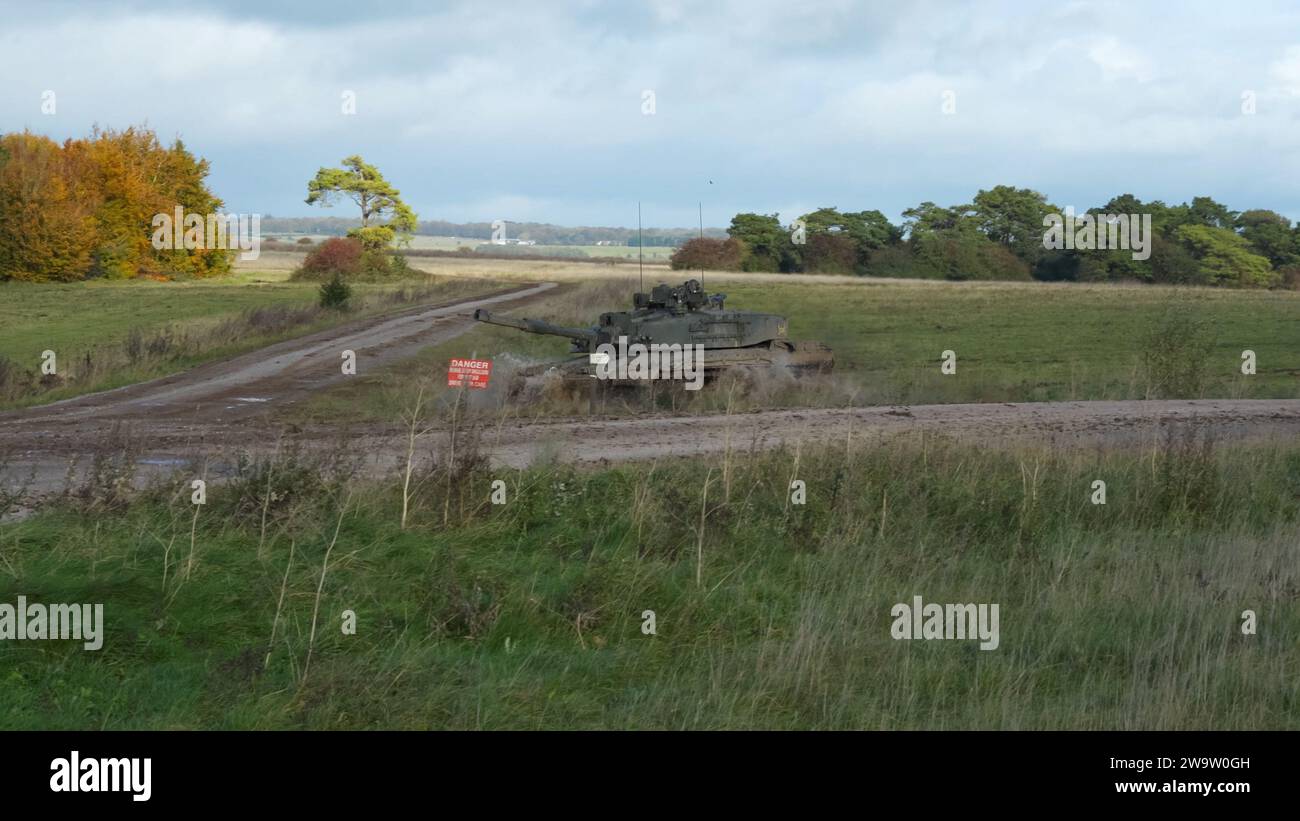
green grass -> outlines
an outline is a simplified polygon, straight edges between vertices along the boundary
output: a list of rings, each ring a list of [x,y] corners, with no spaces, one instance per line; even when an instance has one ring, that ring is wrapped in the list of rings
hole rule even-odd
[[[300,304],[312,300],[315,285],[284,282],[288,272],[265,274],[239,272],[229,277],[205,281],[176,282],[128,281],[94,281],[60,284],[34,284],[13,282],[0,284],[0,351],[14,360],[38,362],[42,350],[79,350],[94,344],[121,342],[133,327],[157,327],[177,321],[209,319],[251,308],[282,304]]]
[[[788,315],[791,338],[821,340],[835,349],[835,377],[756,391],[744,386],[733,394],[726,383],[687,399],[694,410],[715,411],[734,401],[736,410],[770,405],[915,404],[958,402],[1017,402],[1159,398],[1167,395],[1226,398],[1290,398],[1300,396],[1300,293],[1190,289],[991,284],[972,287],[918,284],[828,284],[711,282],[709,286],[727,293],[729,307]],[[410,398],[409,376],[411,372],[441,374],[450,358],[477,354],[507,367],[511,359],[533,362],[565,358],[568,341],[484,325],[450,342],[422,352],[416,359],[324,392],[296,411],[311,419],[395,420]],[[590,325],[601,311],[626,309],[629,286],[611,280],[585,283],[510,313],[575,325]],[[1209,348],[1205,356],[1174,350],[1175,358],[1199,363],[1200,385],[1171,394],[1161,389],[1144,356],[1157,339],[1173,338],[1172,331],[1185,320]],[[582,412],[586,403],[566,396],[547,403],[529,402],[514,409],[529,414]],[[957,353],[957,373],[943,375],[939,356],[947,349]],[[1243,349],[1257,354],[1257,374],[1240,374]],[[639,412],[641,408],[614,405],[612,411]],[[508,376],[504,367],[493,378],[499,382]]]
[[[1204,362],[1205,384],[1199,394],[1209,397],[1292,398],[1300,395],[1300,292],[1028,284],[963,287],[888,285],[866,288],[850,285],[807,286],[725,283],[731,306],[789,314],[791,337],[823,340],[835,349],[838,373],[861,387],[866,396],[890,402],[988,401],[1046,401],[1088,399],[1147,398],[1149,382],[1142,363],[1148,334],[1168,326],[1171,317],[1190,317],[1200,322],[1212,347]],[[1250,348],[1258,357],[1257,374],[1248,378],[1240,373],[1241,353]],[[940,355],[947,349],[957,353],[957,373],[948,377],[939,373]]]
[[[319,283],[287,281],[287,272],[240,272],[219,279],[183,282],[95,281],[61,284],[0,283],[0,355],[31,372],[39,371],[42,351],[53,350],[66,382],[50,390],[31,390],[0,397],[0,407],[24,406],[114,387],[180,371],[209,360],[234,355],[293,336],[301,335],[369,315],[403,306],[392,298],[400,292],[430,300],[482,293],[501,287],[500,283],[420,275],[391,284],[354,284],[354,310],[346,312],[316,311]],[[121,352],[132,332],[150,336],[165,332],[181,342],[165,355],[132,361]],[[301,313],[269,328],[250,327],[236,335],[222,336],[217,330],[250,311],[279,308]],[[88,353],[94,367],[84,367]]]
[[[1141,453],[996,452],[942,440],[715,459],[581,473],[562,467],[490,472],[463,459],[452,473],[420,474],[408,528],[399,528],[400,484],[365,484],[302,461],[247,466],[227,483],[209,487],[208,504],[194,517],[187,476],[145,498],[123,501],[109,487],[0,527],[0,602],[103,602],[108,629],[103,649],[89,653],[72,641],[0,642],[1,728],[1218,728],[1300,729],[1295,675],[1300,674],[1300,448],[1224,448],[1192,434],[1169,437]],[[967,641],[893,641],[890,608],[916,595],[930,602],[998,603],[1001,646],[986,653]],[[808,480],[807,505],[788,504],[790,477]],[[491,480],[507,482],[507,504],[488,504]],[[1108,481],[1107,505],[1088,503],[1097,477]],[[1241,634],[1241,612],[1258,613],[1258,634]],[[356,636],[340,631],[344,610],[357,613]],[[644,610],[656,611],[657,635],[642,634]]]

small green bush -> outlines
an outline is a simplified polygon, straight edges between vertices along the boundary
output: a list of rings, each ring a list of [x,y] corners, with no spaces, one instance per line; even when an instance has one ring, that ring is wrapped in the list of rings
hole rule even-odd
[[[340,273],[335,273],[331,279],[321,284],[320,289],[319,304],[323,308],[342,310],[347,308],[352,292],[351,288],[342,279]]]
[[[1147,378],[1147,398],[1195,398],[1200,396],[1206,384],[1206,363],[1215,343],[1215,330],[1212,324],[1184,305],[1170,305],[1156,324],[1150,328],[1142,341],[1142,356]]]

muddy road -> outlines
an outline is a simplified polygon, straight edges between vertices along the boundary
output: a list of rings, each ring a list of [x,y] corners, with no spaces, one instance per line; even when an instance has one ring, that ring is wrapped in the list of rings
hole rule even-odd
[[[563,462],[592,466],[821,444],[868,444],[902,436],[941,436],[994,448],[1035,444],[1068,448],[1147,448],[1159,441],[1170,426],[1194,425],[1208,429],[1219,443],[1296,439],[1300,434],[1300,400],[1164,400],[997,404],[963,404],[854,408],[764,410],[730,415],[681,416],[657,415],[629,418],[576,418],[545,421],[489,418],[478,427],[479,449],[494,465],[523,468],[536,463]],[[26,425],[0,433],[0,453],[7,452],[7,460],[0,464],[0,483],[25,483],[33,492],[56,491],[67,483],[70,466],[84,472],[95,454],[128,453],[137,466],[137,482],[178,470],[215,477],[225,475],[241,455],[267,456],[292,444],[316,453],[345,453],[358,460],[361,474],[390,477],[402,468],[408,448],[407,432],[395,425],[380,428],[286,427],[269,415],[231,421],[141,420],[135,424]],[[435,428],[416,439],[416,460],[422,463],[447,450],[447,430]]]
[[[997,404],[962,404],[853,408],[767,410],[729,415],[578,420],[542,424],[487,427],[482,434],[484,448],[495,463],[521,468],[540,458],[594,464],[767,449],[784,446],[870,442],[908,435],[937,435],[992,446],[1039,444],[1060,447],[1140,447],[1155,441],[1168,425],[1206,425],[1220,441],[1265,440],[1300,436],[1300,400],[1164,400]]]
[[[403,360],[424,347],[450,340],[474,327],[470,313],[479,306],[515,307],[557,286],[542,282],[491,295],[369,318],[162,379],[30,409],[0,414],[0,481],[8,487],[20,482],[36,493],[59,489],[96,454],[126,453],[138,467],[138,480],[205,463],[208,475],[221,475],[240,454],[267,455],[291,440],[313,450],[344,449],[363,455],[365,473],[384,476],[404,461],[407,447],[406,432],[394,426],[296,428],[277,421],[277,410],[342,380],[341,352],[354,350],[360,369]],[[1295,438],[1300,435],[1300,400],[1185,400],[980,404],[814,409],[774,409],[729,415],[600,417],[536,420],[492,417],[480,429],[480,448],[496,466],[522,467],[544,460],[591,465],[737,452],[816,443],[866,442],[899,436],[937,434],[994,447],[1036,443],[1060,447],[1141,447],[1151,444],[1171,423],[1207,426],[1220,442]],[[446,445],[446,434],[435,429],[418,440],[417,451],[426,459]]]

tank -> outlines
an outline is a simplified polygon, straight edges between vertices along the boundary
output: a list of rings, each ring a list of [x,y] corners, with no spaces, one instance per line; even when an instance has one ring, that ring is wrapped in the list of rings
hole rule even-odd
[[[586,328],[560,326],[536,319],[497,316],[482,308],[473,312],[476,321],[515,328],[526,332],[565,337],[572,342],[570,360],[529,370],[537,373],[555,366],[565,377],[587,377],[595,374],[589,356],[602,344],[617,345],[620,337],[626,337],[628,343],[679,345],[696,344],[704,346],[704,370],[706,378],[715,377],[726,370],[761,367],[784,367],[797,374],[830,372],[834,363],[832,349],[819,342],[790,340],[785,316],[726,308],[726,294],[705,292],[697,279],[675,286],[657,284],[649,293],[635,292],[632,310],[602,313],[594,326]]]

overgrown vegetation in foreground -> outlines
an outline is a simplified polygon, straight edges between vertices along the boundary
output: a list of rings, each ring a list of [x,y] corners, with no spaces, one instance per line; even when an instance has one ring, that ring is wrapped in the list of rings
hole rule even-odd
[[[137,499],[122,496],[122,473],[103,461],[97,479],[25,520],[0,526],[0,601],[103,602],[107,627],[103,649],[90,653],[73,642],[0,642],[0,726],[7,728],[573,728],[1300,728],[1296,679],[1300,666],[1300,447],[1219,447],[1191,427],[1126,452],[989,451],[931,438],[645,465],[586,473],[559,466],[490,471],[463,432],[454,456],[384,482],[360,482],[341,453],[314,463],[287,453],[273,461],[243,464],[195,510],[187,473]],[[897,641],[890,638],[890,608],[917,595],[929,602],[999,603],[1000,648],[985,652],[969,641]],[[807,505],[791,505],[788,486],[795,477],[807,481]],[[1242,611],[1258,613],[1258,634],[1242,635]],[[506,505],[490,504],[491,481],[506,482]],[[342,635],[343,611],[356,611],[356,635]],[[1091,504],[1096,479],[1107,482],[1106,505]],[[657,636],[641,632],[646,610],[655,611]]]

